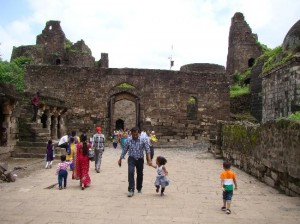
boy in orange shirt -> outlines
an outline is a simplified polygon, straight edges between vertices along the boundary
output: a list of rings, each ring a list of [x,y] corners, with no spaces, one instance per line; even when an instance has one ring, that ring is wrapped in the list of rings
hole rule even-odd
[[[223,191],[223,206],[221,209],[222,211],[226,211],[227,214],[231,214],[230,206],[233,194],[233,189],[236,190],[237,190],[236,174],[230,170],[231,164],[230,162],[224,162],[223,165],[224,171],[220,174],[222,191]],[[234,187],[233,185],[234,183]]]

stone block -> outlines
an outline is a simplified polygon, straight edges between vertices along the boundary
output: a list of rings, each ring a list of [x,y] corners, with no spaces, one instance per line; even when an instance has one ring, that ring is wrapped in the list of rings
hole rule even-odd
[[[277,180],[278,174],[275,172],[271,171],[271,176],[273,180]]]
[[[272,165],[271,161],[270,161],[266,159],[262,159],[262,164],[267,167],[270,168],[272,167]]]
[[[264,182],[268,185],[272,187],[276,186],[275,185],[275,181],[271,178],[267,176],[264,176]]]
[[[267,172],[266,171],[267,169],[265,165],[261,164],[260,164],[258,165],[257,166],[257,170],[261,173]]]
[[[300,186],[298,186],[293,183],[289,182],[289,189],[292,190],[292,191],[297,193],[299,197],[300,193]]]
[[[293,177],[296,178],[300,179],[300,167],[290,166],[288,166],[288,174]]]

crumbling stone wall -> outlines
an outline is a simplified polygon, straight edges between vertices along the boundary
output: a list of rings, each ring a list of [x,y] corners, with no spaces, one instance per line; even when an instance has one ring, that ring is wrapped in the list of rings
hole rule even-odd
[[[252,175],[271,186],[276,188],[284,192],[288,195],[300,195],[300,123],[286,120],[281,120],[277,122],[271,121],[261,125],[242,122],[228,123],[221,124],[222,128],[220,129],[221,149],[224,158],[232,162],[234,165]]]
[[[243,14],[237,11],[231,20],[231,24],[229,34],[228,53],[227,57],[226,74],[230,77],[232,82],[234,73],[239,72],[244,72],[247,68],[252,66],[251,63],[263,53],[261,46],[257,42],[257,35],[252,33],[252,31],[250,27],[245,20]]]
[[[17,105],[19,104],[17,103],[20,98],[20,94],[16,92],[15,87],[10,84],[5,84],[1,83],[0,86],[0,124],[0,159],[8,158],[14,150],[18,136],[18,123],[17,125],[19,112]]]
[[[250,111],[252,116],[255,117],[258,122],[262,122],[262,78],[259,76],[261,75],[263,66],[266,59],[260,58],[253,67],[250,76],[250,90],[251,94],[250,101]]]
[[[217,120],[229,120],[229,110],[230,106],[228,85],[225,72],[203,73],[162,70],[138,69],[117,69],[87,68],[52,66],[28,66],[25,75],[26,91],[31,92],[38,89],[43,95],[64,100],[69,109],[66,114],[68,131],[73,129],[80,130],[85,130],[93,132],[96,125],[101,125],[106,133],[110,133],[112,126],[111,122],[110,105],[111,99],[119,94],[129,93],[136,101],[138,114],[137,123],[141,128],[148,128],[156,131],[158,136],[161,137],[160,142],[170,142],[181,139],[195,140],[205,137],[209,139],[214,139],[216,134],[216,124]],[[192,120],[187,119],[187,102],[190,96],[197,98],[197,120]],[[127,83],[135,88],[131,90],[118,89],[118,84]]]
[[[95,66],[95,60],[88,46],[84,42],[83,40],[76,42],[78,43],[73,44],[66,38],[64,33],[60,25],[60,21],[54,21],[52,20],[47,22],[45,27],[41,34],[37,36],[36,41],[36,45],[22,46],[14,48],[12,53],[11,60],[12,60],[18,57],[24,56],[31,59],[33,64],[63,65],[67,65],[81,67],[91,67]]]
[[[300,59],[299,55],[295,55],[291,60],[286,63],[282,65],[277,67],[269,72],[261,75],[262,79],[262,93],[263,103],[262,122],[275,119],[281,117],[287,117],[292,113],[300,110]]]

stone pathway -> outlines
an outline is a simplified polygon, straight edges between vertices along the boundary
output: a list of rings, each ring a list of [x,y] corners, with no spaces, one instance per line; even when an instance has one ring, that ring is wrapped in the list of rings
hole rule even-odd
[[[96,174],[91,163],[90,173],[92,181],[92,186],[82,191],[78,181],[71,180],[69,171],[68,188],[64,190],[58,190],[56,183],[55,168],[49,169],[44,169],[44,163],[40,163],[39,168],[27,177],[21,178],[13,183],[0,183],[0,224],[13,223],[69,223],[142,224],[173,223],[177,224],[192,223],[204,223],[215,224],[225,223],[261,224],[270,223],[287,224],[300,223],[300,198],[287,196],[264,184],[240,170],[233,168],[237,175],[239,189],[234,194],[232,205],[232,214],[228,215],[221,211],[222,199],[219,176],[222,169],[222,160],[216,160],[210,153],[192,150],[188,151],[172,149],[157,149],[155,155],[164,155],[168,160],[166,166],[169,172],[170,185],[166,189],[164,198],[156,193],[153,184],[156,173],[154,168],[145,165],[144,174],[144,185],[142,194],[135,193],[134,197],[127,198],[127,163],[123,161],[122,167],[118,167],[117,162],[121,151],[107,148],[104,153],[101,173]],[[32,159],[33,163],[38,164],[36,159]]]

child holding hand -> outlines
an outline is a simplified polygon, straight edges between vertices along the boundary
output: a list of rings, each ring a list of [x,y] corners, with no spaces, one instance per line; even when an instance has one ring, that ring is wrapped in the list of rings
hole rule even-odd
[[[154,184],[156,188],[156,192],[158,193],[160,188],[161,188],[161,196],[164,196],[164,193],[165,187],[169,185],[169,181],[167,177],[166,177],[168,174],[168,172],[165,166],[165,165],[167,162],[166,158],[165,158],[162,156],[158,156],[156,160],[156,165],[150,165],[154,168],[156,168],[157,174],[157,176]]]

